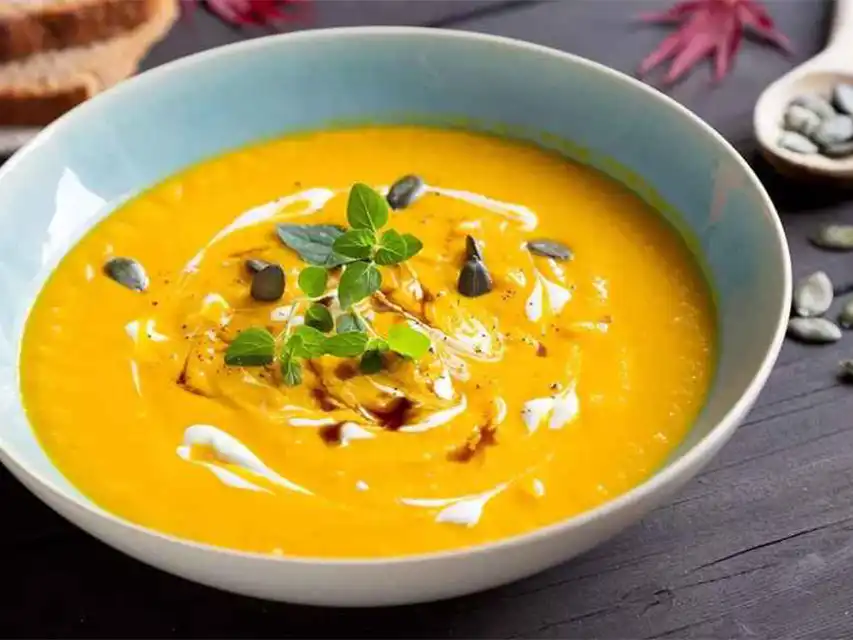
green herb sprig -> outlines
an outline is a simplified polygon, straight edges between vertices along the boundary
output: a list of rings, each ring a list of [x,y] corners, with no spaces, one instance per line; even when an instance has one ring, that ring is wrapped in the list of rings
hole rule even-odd
[[[226,349],[225,364],[231,366],[268,366],[277,360],[285,385],[296,386],[302,382],[302,360],[328,355],[344,358],[360,358],[360,368],[365,375],[378,372],[383,367],[383,354],[390,351],[406,358],[419,359],[429,350],[430,340],[426,335],[406,324],[394,325],[386,338],[369,335],[367,323],[353,307],[380,289],[382,280],[380,267],[402,263],[420,252],[424,245],[413,234],[401,234],[391,228],[378,233],[389,221],[389,210],[385,199],[371,187],[357,182],[350,190],[347,206],[348,229],[327,225],[278,225],[278,234],[282,241],[310,265],[301,270],[298,279],[299,288],[314,301],[305,313],[305,324],[295,329],[291,335],[276,337],[265,328],[253,327],[242,331]],[[342,313],[335,319],[327,307],[317,300],[326,295],[330,269],[344,267],[336,290]]]

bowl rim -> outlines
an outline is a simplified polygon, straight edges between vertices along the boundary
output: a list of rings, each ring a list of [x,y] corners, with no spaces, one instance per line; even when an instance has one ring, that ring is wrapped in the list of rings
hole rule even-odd
[[[130,93],[171,73],[241,52],[264,49],[282,40],[293,42],[304,40],[321,41],[327,39],[402,36],[443,40],[466,40],[535,54],[586,68],[642,93],[649,99],[658,101],[696,127],[717,144],[746,175],[748,184],[758,195],[764,212],[771,223],[782,260],[783,294],[773,337],[759,367],[734,404],[708,433],[675,460],[629,490],[591,509],[536,529],[484,543],[442,550],[394,556],[352,557],[293,556],[235,549],[179,537],[135,523],[68,492],[33,468],[22,455],[17,455],[0,433],[0,455],[6,467],[16,476],[21,472],[60,502],[69,502],[78,508],[127,531],[153,538],[157,541],[199,551],[225,555],[240,561],[263,561],[304,566],[323,565],[328,568],[363,567],[415,564],[488,554],[494,551],[528,545],[598,521],[654,496],[679,480],[687,481],[696,473],[731,436],[767,381],[781,349],[786,330],[792,287],[791,258],[783,226],[775,207],[764,187],[747,163],[728,141],[708,123],[669,96],[624,73],[572,53],[514,38],[460,30],[410,26],[362,26],[312,29],[266,36],[224,45],[183,57],[137,75],[79,105],[46,127],[0,168],[0,186],[6,175],[14,171],[19,163],[49,141],[54,132],[74,125],[75,118],[84,117],[93,102],[99,102],[103,97]],[[109,541],[61,513],[71,523],[103,541]],[[22,395],[17,387],[17,402],[23,411]],[[39,499],[51,506],[43,497],[27,487]]]

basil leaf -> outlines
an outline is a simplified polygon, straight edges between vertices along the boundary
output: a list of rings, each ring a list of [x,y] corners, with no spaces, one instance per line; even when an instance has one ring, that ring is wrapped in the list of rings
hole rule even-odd
[[[311,225],[277,224],[277,233],[282,242],[287,246],[298,253],[301,259],[313,265],[329,267],[336,267],[347,263],[352,260],[335,252],[332,247],[335,239],[343,234],[344,230],[340,226],[330,225]]]
[[[275,356],[275,339],[270,332],[262,328],[248,328],[240,333],[229,345],[225,353],[224,360],[227,366],[263,366],[271,363]]]
[[[415,236],[411,234],[403,234],[402,238],[406,244],[405,259],[408,259],[418,254],[423,249],[423,243]]]
[[[373,263],[356,262],[347,265],[340,279],[338,287],[338,296],[341,307],[347,309],[361,300],[371,295],[378,290],[381,284],[381,274]]]
[[[280,369],[283,379],[285,385],[291,387],[298,386],[302,381],[302,370],[300,362],[289,355],[286,355],[281,358],[280,365]]]
[[[347,332],[326,338],[324,344],[325,353],[339,357],[355,357],[361,355],[364,351],[368,341],[367,334],[362,332]]]
[[[370,257],[376,242],[374,232],[368,229],[352,229],[339,236],[334,242],[333,247],[334,251],[344,256],[355,259],[364,259]]]
[[[305,325],[312,327],[324,333],[331,331],[334,327],[334,320],[329,310],[321,304],[314,303],[307,311],[305,315]]]
[[[365,374],[373,374],[379,372],[382,368],[384,363],[381,353],[377,350],[368,350],[362,355],[359,366],[360,371]]]
[[[374,350],[378,351],[382,353],[386,352],[390,349],[387,341],[381,338],[371,338],[368,343],[366,350]]]
[[[360,183],[355,183],[350,190],[347,207],[347,218],[350,226],[354,229],[366,229],[375,231],[387,224],[389,216],[388,205],[384,198],[377,192],[366,184]]]
[[[357,315],[348,312],[340,315],[337,319],[336,332],[339,334],[351,332],[362,332],[366,330],[366,325]]]
[[[405,324],[399,324],[392,327],[388,332],[387,341],[391,350],[401,355],[414,359],[418,359],[425,355],[430,346],[430,339],[424,334],[416,330]]]
[[[326,269],[318,266],[310,266],[301,270],[298,279],[298,283],[301,290],[310,297],[314,298],[322,296],[325,292],[328,276]]]
[[[384,232],[381,237],[378,249],[375,256],[375,262],[380,265],[391,265],[401,263],[406,259],[407,245],[405,240],[398,232],[393,229],[389,229]]]
[[[313,358],[322,356],[324,353],[324,344],[326,337],[318,329],[305,325],[297,328],[294,333],[288,341],[287,350],[289,356],[305,358]]]

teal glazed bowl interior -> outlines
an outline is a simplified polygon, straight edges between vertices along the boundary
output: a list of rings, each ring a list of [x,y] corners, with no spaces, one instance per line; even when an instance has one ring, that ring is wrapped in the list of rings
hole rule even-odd
[[[212,586],[266,598],[325,605],[369,606],[433,600],[481,590],[532,574],[581,553],[623,529],[660,504],[699,471],[731,435],[764,384],[781,345],[790,302],[790,261],[782,228],[768,196],[743,160],[717,133],[675,102],[627,76],[574,56],[522,42],[476,34],[412,28],[359,28],[315,31],[258,39],[193,56],[144,74],[83,105],[50,126],[0,170],[0,401],[3,408],[0,447],[3,462],[30,490],[69,520],[116,548],[157,567]],[[719,337],[717,372],[707,403],[689,435],[667,464],[645,483],[591,511],[531,533],[482,546],[426,555],[367,560],[293,558],[238,552],[179,540],[138,526],[102,511],[67,481],[42,450],[22,408],[18,376],[20,343],[25,317],[48,273],[81,235],[131,195],[206,157],[268,137],[349,123],[421,123],[481,129],[533,141],[595,167],[628,185],[652,204],[682,233],[706,272],[716,297]],[[365,149],[364,162],[380,151]]]

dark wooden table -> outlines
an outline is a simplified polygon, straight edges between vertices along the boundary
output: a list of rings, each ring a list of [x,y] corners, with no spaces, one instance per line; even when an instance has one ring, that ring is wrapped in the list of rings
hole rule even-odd
[[[221,593],[158,572],[107,548],[60,519],[0,470],[2,573],[6,594],[0,598],[0,635],[7,637],[378,637],[688,638],[853,638],[853,388],[840,386],[833,375],[838,358],[853,356],[853,332],[835,346],[814,349],[787,343],[759,403],[721,455],[671,503],[610,542],[568,564],[522,582],[474,596],[428,605],[378,610],[328,610],[268,603]],[[792,59],[747,42],[732,75],[718,88],[710,84],[710,71],[702,68],[670,93],[717,128],[754,164],[782,213],[794,258],[795,276],[823,267],[836,281],[853,280],[853,256],[821,254],[806,243],[807,234],[825,220],[853,222],[852,194],[794,184],[775,176],[756,156],[751,129],[752,105],[764,86],[823,46],[832,6],[828,0],[770,0],[770,11],[797,48]],[[318,0],[315,26],[370,24],[412,24],[473,30],[521,38],[576,53],[629,73],[664,33],[654,28],[632,26],[631,17],[639,11],[666,6],[669,0],[454,1]],[[200,12],[191,24],[181,23],[145,62],[150,67],[185,54],[263,33],[232,30]]]

